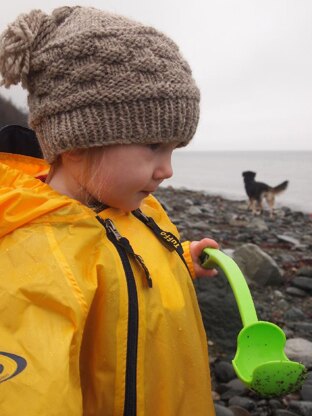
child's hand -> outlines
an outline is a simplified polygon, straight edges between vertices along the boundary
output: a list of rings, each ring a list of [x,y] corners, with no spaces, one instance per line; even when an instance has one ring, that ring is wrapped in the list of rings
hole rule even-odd
[[[218,249],[219,247],[218,243],[214,240],[207,238],[205,238],[199,241],[192,241],[190,244],[190,252],[193,262],[194,266],[194,270],[196,277],[212,277],[216,275],[218,273],[216,269],[206,269],[202,267],[201,266],[200,260],[199,258],[204,248],[211,247],[209,248],[214,248]]]

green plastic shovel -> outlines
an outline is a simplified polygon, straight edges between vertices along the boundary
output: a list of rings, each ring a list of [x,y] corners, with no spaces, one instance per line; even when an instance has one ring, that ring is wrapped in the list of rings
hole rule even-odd
[[[212,268],[218,266],[222,269],[232,288],[238,307],[243,324],[243,328],[238,335],[237,344],[237,350],[232,363],[236,373],[240,380],[244,383],[251,389],[260,395],[266,397],[281,396],[296,391],[301,387],[306,375],[306,368],[300,363],[289,360],[284,352],[286,337],[282,329],[273,323],[262,321],[258,321],[253,301],[248,286],[242,273],[236,263],[228,256],[216,249],[205,248],[201,258],[203,267],[208,268]]]

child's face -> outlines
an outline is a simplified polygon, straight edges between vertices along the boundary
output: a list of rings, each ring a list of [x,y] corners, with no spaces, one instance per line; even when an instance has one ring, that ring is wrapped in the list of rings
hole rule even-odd
[[[168,144],[140,145],[139,144],[119,145],[111,145],[99,150],[102,154],[99,159],[98,166],[95,167],[96,173],[84,183],[81,184],[87,192],[99,201],[111,207],[115,207],[127,212],[135,209],[139,207],[143,199],[149,194],[155,191],[164,180],[172,176],[171,155],[177,144]]]

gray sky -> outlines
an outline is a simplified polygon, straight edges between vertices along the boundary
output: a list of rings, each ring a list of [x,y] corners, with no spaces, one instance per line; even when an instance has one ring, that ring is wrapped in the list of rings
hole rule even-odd
[[[193,69],[193,74],[201,90],[201,120],[195,137],[188,149],[193,150],[312,150],[312,0],[95,0],[91,1],[33,0],[10,0],[3,3],[0,15],[0,32],[19,14],[37,7],[49,12],[56,7],[66,5],[87,5],[116,12],[154,26],[175,40]],[[20,107],[26,107],[26,94],[19,86],[7,90],[1,87],[0,93],[9,98]]]

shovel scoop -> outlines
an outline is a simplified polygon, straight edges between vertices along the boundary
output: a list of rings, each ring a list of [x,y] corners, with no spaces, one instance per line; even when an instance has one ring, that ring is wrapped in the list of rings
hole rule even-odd
[[[232,362],[234,369],[239,379],[249,388],[261,396],[266,397],[272,397],[281,396],[299,390],[304,382],[307,371],[303,364],[288,359],[284,352],[286,337],[282,329],[273,323],[262,321],[258,321],[253,301],[248,286],[242,273],[236,263],[228,256],[216,249],[205,248],[201,257],[203,267],[207,268],[220,267],[223,271],[233,291],[236,300],[243,325],[243,329],[240,332],[237,339],[237,350],[234,358]]]

